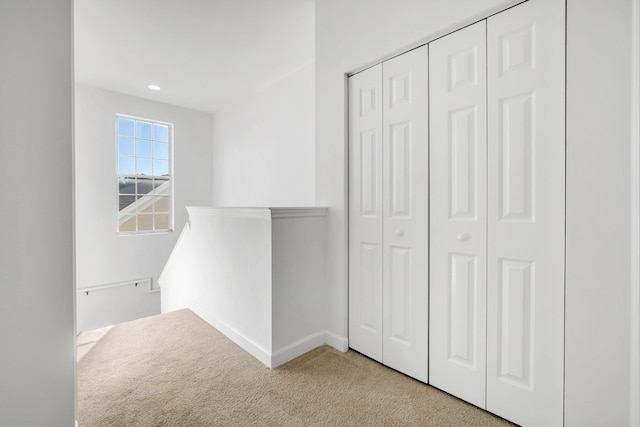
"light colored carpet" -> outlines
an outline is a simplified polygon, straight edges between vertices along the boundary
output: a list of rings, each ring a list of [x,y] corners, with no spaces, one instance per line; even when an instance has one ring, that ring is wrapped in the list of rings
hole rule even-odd
[[[77,340],[77,360],[80,361],[108,332],[113,326],[108,326],[106,327],[97,329],[83,332],[78,335]]]
[[[274,370],[267,368],[189,310],[183,310],[119,325],[84,338],[95,343],[78,362],[78,398],[80,427],[117,426],[137,427],[156,426],[505,426],[509,423],[449,395],[385,367],[353,351],[342,353],[326,346],[314,350]]]

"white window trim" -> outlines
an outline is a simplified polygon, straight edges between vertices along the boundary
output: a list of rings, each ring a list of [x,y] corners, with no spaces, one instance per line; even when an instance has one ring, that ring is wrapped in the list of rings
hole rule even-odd
[[[116,120],[114,121],[115,135],[115,158],[116,178],[132,177],[157,178],[167,178],[166,176],[127,174],[123,174],[119,173],[119,148],[118,139],[119,135],[118,124],[118,118],[149,122],[153,124],[166,125],[169,129],[168,172],[168,183],[163,183],[152,192],[159,194],[164,191],[169,187],[169,228],[161,230],[151,230],[119,231],[120,225],[131,219],[122,215],[133,215],[137,217],[136,208],[143,209],[153,204],[158,199],[165,196],[145,197],[140,199],[129,205],[121,211],[116,210],[116,234],[120,236],[129,236],[151,234],[161,234],[172,233],[174,230],[174,168],[173,160],[174,156],[174,124],[169,122],[120,113],[116,113]],[[119,206],[119,198],[120,194],[116,186],[115,193],[116,206]],[[151,192],[147,194],[154,196]],[[132,156],[133,159],[139,156]],[[142,159],[147,157],[140,156]]]

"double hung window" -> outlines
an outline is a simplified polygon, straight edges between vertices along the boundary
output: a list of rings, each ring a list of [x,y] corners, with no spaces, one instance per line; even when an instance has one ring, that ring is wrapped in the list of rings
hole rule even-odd
[[[118,183],[118,233],[138,233],[165,232],[172,230],[172,180],[171,161],[173,128],[171,124],[119,115],[117,119]]]

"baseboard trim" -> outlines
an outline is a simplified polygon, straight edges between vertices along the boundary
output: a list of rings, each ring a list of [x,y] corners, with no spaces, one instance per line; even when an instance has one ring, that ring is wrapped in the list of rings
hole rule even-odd
[[[200,304],[193,301],[189,301],[189,309],[231,340],[267,367],[273,369],[286,363],[316,348],[326,344],[341,352],[346,352],[348,349],[348,339],[329,331],[320,331],[302,338],[272,353],[256,343],[221,320]]]
[[[340,336],[330,331],[325,331],[325,344],[330,346],[341,352],[347,352],[349,348],[348,342],[348,338]]]
[[[193,312],[215,328],[267,367],[272,368],[272,357],[269,351],[265,349],[222,321],[206,309],[201,305],[192,301],[189,302],[189,307]]]
[[[321,331],[298,340],[288,345],[277,351],[272,355],[271,360],[272,368],[275,368],[284,364],[312,350],[325,344],[325,332]]]
[[[273,354],[272,359],[272,367],[275,368],[296,358],[314,349],[323,345],[328,345],[339,351],[344,352],[348,351],[348,339],[345,337],[341,337],[336,334],[325,330],[310,335],[294,342],[284,347]]]

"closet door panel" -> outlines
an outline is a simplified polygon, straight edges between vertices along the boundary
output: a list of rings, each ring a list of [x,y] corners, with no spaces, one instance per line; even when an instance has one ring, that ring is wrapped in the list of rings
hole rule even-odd
[[[486,22],[482,21],[430,43],[430,193],[431,200],[430,223],[430,383],[435,386],[480,407],[485,407],[486,337],[486,108]]]
[[[378,65],[351,77],[349,81],[349,343],[350,347],[382,363],[382,262],[383,256],[382,233],[383,218],[382,191],[382,148],[383,144],[382,125],[382,65]]]
[[[383,209],[384,214],[383,233],[383,363],[424,382],[428,380],[428,52],[425,46],[383,63],[383,192],[384,196]]]
[[[537,0],[528,2],[488,18],[488,240],[487,409],[519,424],[530,426],[563,425],[564,305],[565,147],[564,137],[565,85],[564,3],[552,0]]]

